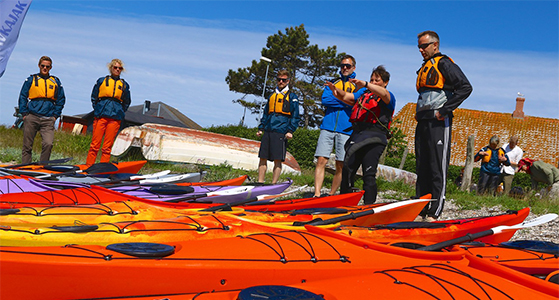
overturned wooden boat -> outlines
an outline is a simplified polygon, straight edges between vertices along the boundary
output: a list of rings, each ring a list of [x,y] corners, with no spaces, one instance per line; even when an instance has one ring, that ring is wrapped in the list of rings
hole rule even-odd
[[[382,164],[378,164],[377,171],[377,177],[382,178],[387,181],[392,182],[399,180],[403,181],[406,184],[415,185],[418,176],[414,173]],[[334,174],[335,172],[335,163],[336,161],[334,152],[332,153],[326,165],[326,169],[329,173]],[[355,175],[362,176],[362,170],[360,166]]]
[[[139,126],[127,127],[120,132],[115,141],[111,154],[118,157],[124,155],[133,148],[139,148],[144,157],[148,160],[177,162],[208,165],[228,164],[237,169],[257,170],[259,161],[258,154],[260,142],[252,140],[197,130],[158,124],[148,123]],[[287,153],[286,159],[283,164],[282,173],[299,174],[301,170],[296,160],[291,154]],[[269,169],[273,169],[273,162],[268,162]]]

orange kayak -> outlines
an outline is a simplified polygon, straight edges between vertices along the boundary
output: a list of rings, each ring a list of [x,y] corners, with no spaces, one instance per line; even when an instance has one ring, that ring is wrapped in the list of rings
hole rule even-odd
[[[428,222],[415,222],[386,224],[370,227],[342,226],[336,229],[337,232],[345,234],[352,237],[380,242],[392,242],[395,240],[415,240],[420,243],[425,242],[429,242],[434,243],[464,236],[468,234],[484,231],[500,225],[514,225],[523,222],[530,212],[530,208],[525,208],[521,210],[508,212],[500,215],[463,219]],[[479,241],[490,243],[498,243],[508,241],[514,234],[517,230],[509,230],[502,233],[481,238]]]
[[[363,216],[359,215],[372,209],[382,207],[388,203],[383,203],[361,206],[344,206],[337,208],[321,208],[296,210],[289,212],[257,211],[244,209],[254,206],[227,206],[211,205],[200,203],[197,208],[178,208],[162,206],[131,200],[87,205],[41,206],[30,206],[13,209],[0,209],[0,224],[4,226],[32,226],[36,227],[69,226],[77,224],[97,225],[103,223],[126,222],[133,222],[145,220],[158,220],[209,213],[220,214],[233,214],[247,219],[268,222],[308,222],[314,220],[324,220],[341,216],[354,215],[347,220],[342,220],[340,224],[351,224],[360,223],[367,224],[384,222],[390,216],[397,221],[407,221],[414,218],[425,204],[421,202],[415,202],[378,213]],[[211,208],[213,211],[203,211]]]
[[[244,209],[254,211],[260,211],[264,212],[269,211],[281,212],[311,208],[327,208],[345,206],[356,206],[362,197],[364,192],[360,191],[361,192],[350,193],[324,197],[310,198],[282,199],[276,199],[257,201],[245,205],[239,206]],[[161,206],[177,208],[186,208],[207,207],[208,203],[200,203],[192,202],[188,203],[182,202],[177,203],[163,202]]]
[[[243,175],[238,177],[224,180],[220,181],[206,182],[189,182],[173,183],[179,186],[199,186],[203,185],[208,186],[240,186],[245,182],[248,177],[247,175]],[[37,179],[33,177],[24,175],[7,175],[3,176],[0,176],[0,180],[27,179],[27,180],[32,179],[41,182]],[[21,192],[25,192],[23,189]],[[122,181],[125,183],[127,181]]]
[[[164,245],[127,244],[108,247],[89,245],[71,245],[59,247],[0,247],[0,299],[66,299],[145,295],[164,293],[195,293],[202,291],[239,289],[262,284],[292,284],[369,273],[373,270],[395,268],[426,263],[423,259],[404,258],[385,252],[377,252],[354,246],[343,241],[326,237],[320,237],[304,232],[289,231],[270,234],[258,234],[222,239],[195,240],[184,242],[169,241]],[[444,253],[427,253],[432,259],[461,259],[462,254]],[[32,282],[33,288],[28,287]]]
[[[24,198],[19,194],[13,193],[0,195],[0,208],[7,209],[11,209],[25,207],[50,206],[87,205],[121,201],[139,201],[160,207],[181,208],[205,208],[220,205],[223,203],[208,203],[209,198],[203,202],[186,202],[174,203],[149,200],[129,195],[125,195],[112,190],[97,186],[52,191],[30,192],[26,193]],[[258,211],[281,211],[317,207],[332,207],[339,206],[356,205],[361,198],[363,192],[359,192],[318,198],[312,198],[281,200],[270,200],[254,203],[257,205],[241,206],[242,208]]]
[[[104,219],[110,219],[114,216],[93,217],[89,218],[85,215],[96,209],[100,211],[103,207],[110,208],[109,204],[83,207],[54,207],[50,210],[44,210],[50,217],[43,214],[12,216],[0,216],[3,226],[0,226],[0,246],[50,246],[74,244],[108,245],[113,243],[130,242],[148,242],[185,241],[197,239],[211,239],[258,233],[272,233],[284,230],[305,230],[304,224],[312,224],[326,228],[335,228],[346,220],[354,222],[364,219],[366,223],[373,223],[378,216],[394,211],[402,211],[404,216],[408,206],[419,213],[427,200],[409,200],[389,204],[379,204],[366,210],[351,211],[351,208],[344,209],[344,213],[295,214],[271,213],[240,211],[214,213],[194,210],[189,213],[170,209],[147,212],[136,218],[134,215],[124,214],[123,218],[135,218],[135,221],[117,222],[97,222]],[[165,214],[171,215],[175,218],[163,219],[143,219],[144,215],[151,216],[165,216]],[[41,222],[48,222],[49,227],[40,227],[34,220]],[[29,209],[31,214],[39,209]]]
[[[83,164],[77,164],[79,165],[56,166],[34,165],[23,166],[12,169],[15,171],[21,171],[21,173],[30,176],[46,174],[53,174],[62,173],[67,171],[80,170],[87,170],[90,166]],[[135,174],[139,172],[142,167],[147,163],[147,160],[141,160],[139,161],[131,161],[112,163],[118,170],[117,171],[103,172],[96,174],[128,173]]]
[[[542,278],[544,278],[555,271],[559,270],[559,245],[554,243],[538,241],[512,241],[499,244],[490,244],[479,242],[474,242],[457,246],[463,249],[469,254],[507,267],[517,271]]]
[[[3,226],[26,226],[41,227],[64,226],[71,226],[76,224],[93,225],[97,225],[103,223],[126,222],[131,222],[145,220],[155,220],[175,218],[180,216],[197,215],[206,207],[196,208],[187,208],[179,209],[155,206],[141,201],[128,201],[119,201],[100,204],[82,205],[55,206],[39,207],[23,207],[16,209],[0,209],[0,224]],[[245,209],[234,207],[224,212],[215,212],[215,214],[229,213],[230,214],[243,214]],[[272,214],[260,213],[263,216]],[[301,217],[300,220],[306,220]]]
[[[301,283],[285,285],[269,284],[253,286],[242,289],[226,290],[207,290],[194,293],[165,293],[146,295],[135,294],[130,297],[110,297],[102,299],[109,300],[154,300],[158,299],[175,300],[231,300],[254,299],[302,299],[325,300],[368,299],[389,299],[404,300],[411,299],[426,300],[489,299],[493,300],[528,299],[556,299],[559,294],[556,284],[544,281],[535,277],[509,270],[504,270],[497,265],[485,262],[481,259],[467,254],[465,259],[461,261],[443,261],[382,270],[374,269],[370,273],[351,276],[343,276],[314,281],[305,281]]]
[[[199,240],[184,242],[169,242],[165,244],[114,244],[107,246],[70,245],[62,247],[0,247],[0,299],[63,299],[108,298],[120,299],[145,297],[151,299],[242,299],[239,294],[244,290],[264,285],[289,286],[322,295],[323,299],[367,299],[374,295],[376,299],[511,299],[555,299],[556,285],[524,274],[508,274],[516,271],[467,255],[462,248],[451,252],[426,252],[377,244],[368,248],[334,237],[299,231],[288,231],[271,234],[256,234],[223,239]],[[365,241],[367,245],[376,244]]]

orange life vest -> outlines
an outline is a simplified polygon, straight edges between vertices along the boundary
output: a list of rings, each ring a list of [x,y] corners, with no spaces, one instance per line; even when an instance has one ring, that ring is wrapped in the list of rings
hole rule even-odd
[[[452,59],[445,55],[441,55],[432,58],[424,62],[422,66],[417,73],[416,88],[419,92],[421,88],[446,89],[445,83],[445,79],[442,75],[440,71],[438,66],[439,62],[442,58],[446,57],[453,61]]]
[[[122,102],[123,101],[122,96],[126,85],[124,81],[121,79],[116,80],[110,76],[106,76],[104,81],[99,87],[98,99],[105,98],[113,98]]]
[[[58,84],[54,76],[50,76],[49,78],[43,78],[37,75],[33,75],[33,81],[31,85],[29,90],[29,94],[28,98],[32,100],[37,99],[46,100],[50,100],[55,101],[57,96]]]
[[[346,92],[352,93],[354,92],[356,88],[354,84],[352,82],[346,81],[344,82],[343,80],[339,79],[337,79],[334,83],[333,81],[334,86]]]
[[[484,151],[488,153],[488,155],[482,157],[482,162],[487,163],[489,162],[492,156],[492,149],[488,147],[486,151]],[[504,156],[505,154],[504,150],[501,148],[500,148],[496,150],[498,150],[498,156]]]
[[[268,113],[270,114],[274,113],[283,114],[289,116],[291,116],[290,102],[289,95],[289,91],[285,92],[287,93],[275,93],[269,97],[269,109]]]

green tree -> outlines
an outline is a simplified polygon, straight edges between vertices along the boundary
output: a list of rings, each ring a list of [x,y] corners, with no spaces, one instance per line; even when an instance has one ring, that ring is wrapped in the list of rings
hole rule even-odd
[[[340,59],[345,53],[338,54],[336,46],[330,46],[325,49],[321,49],[316,45],[310,45],[307,33],[302,23],[299,27],[286,28],[284,32],[279,31],[275,34],[268,37],[266,47],[262,49],[261,55],[272,60],[270,64],[264,94],[266,99],[273,93],[276,86],[275,75],[280,69],[287,69],[291,75],[290,87],[299,98],[300,106],[302,108],[301,119],[305,128],[318,126],[323,115],[321,104],[321,96],[324,82],[335,77]],[[259,114],[261,105],[266,100],[261,98],[268,62],[253,60],[250,67],[229,70],[225,79],[231,91],[244,94],[238,99],[232,101],[238,103],[247,109],[252,114]],[[257,98],[251,101],[246,98],[251,94]]]
[[[392,137],[388,140],[387,151],[387,157],[392,157],[401,158],[403,154],[405,149],[408,145],[407,141],[405,140],[406,136],[399,127],[401,120],[397,119],[393,120],[391,125],[390,130]]]

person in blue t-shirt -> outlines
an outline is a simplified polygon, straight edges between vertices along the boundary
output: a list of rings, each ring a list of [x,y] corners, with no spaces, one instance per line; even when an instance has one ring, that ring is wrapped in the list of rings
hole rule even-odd
[[[329,195],[334,195],[340,186],[342,175],[343,163],[345,155],[345,151],[344,146],[352,132],[349,120],[351,114],[352,106],[339,100],[334,96],[330,87],[325,86],[322,96],[322,104],[325,108],[325,114],[320,127],[321,131],[317,143],[315,155],[317,159],[315,171],[315,197],[321,196],[321,189],[323,184],[325,173],[325,168],[334,147],[335,150],[335,171]],[[354,84],[348,80],[356,77],[355,69],[357,64],[353,56],[346,55],[342,57],[340,65],[340,77],[332,81],[332,84],[343,91],[351,93],[357,90]]]

